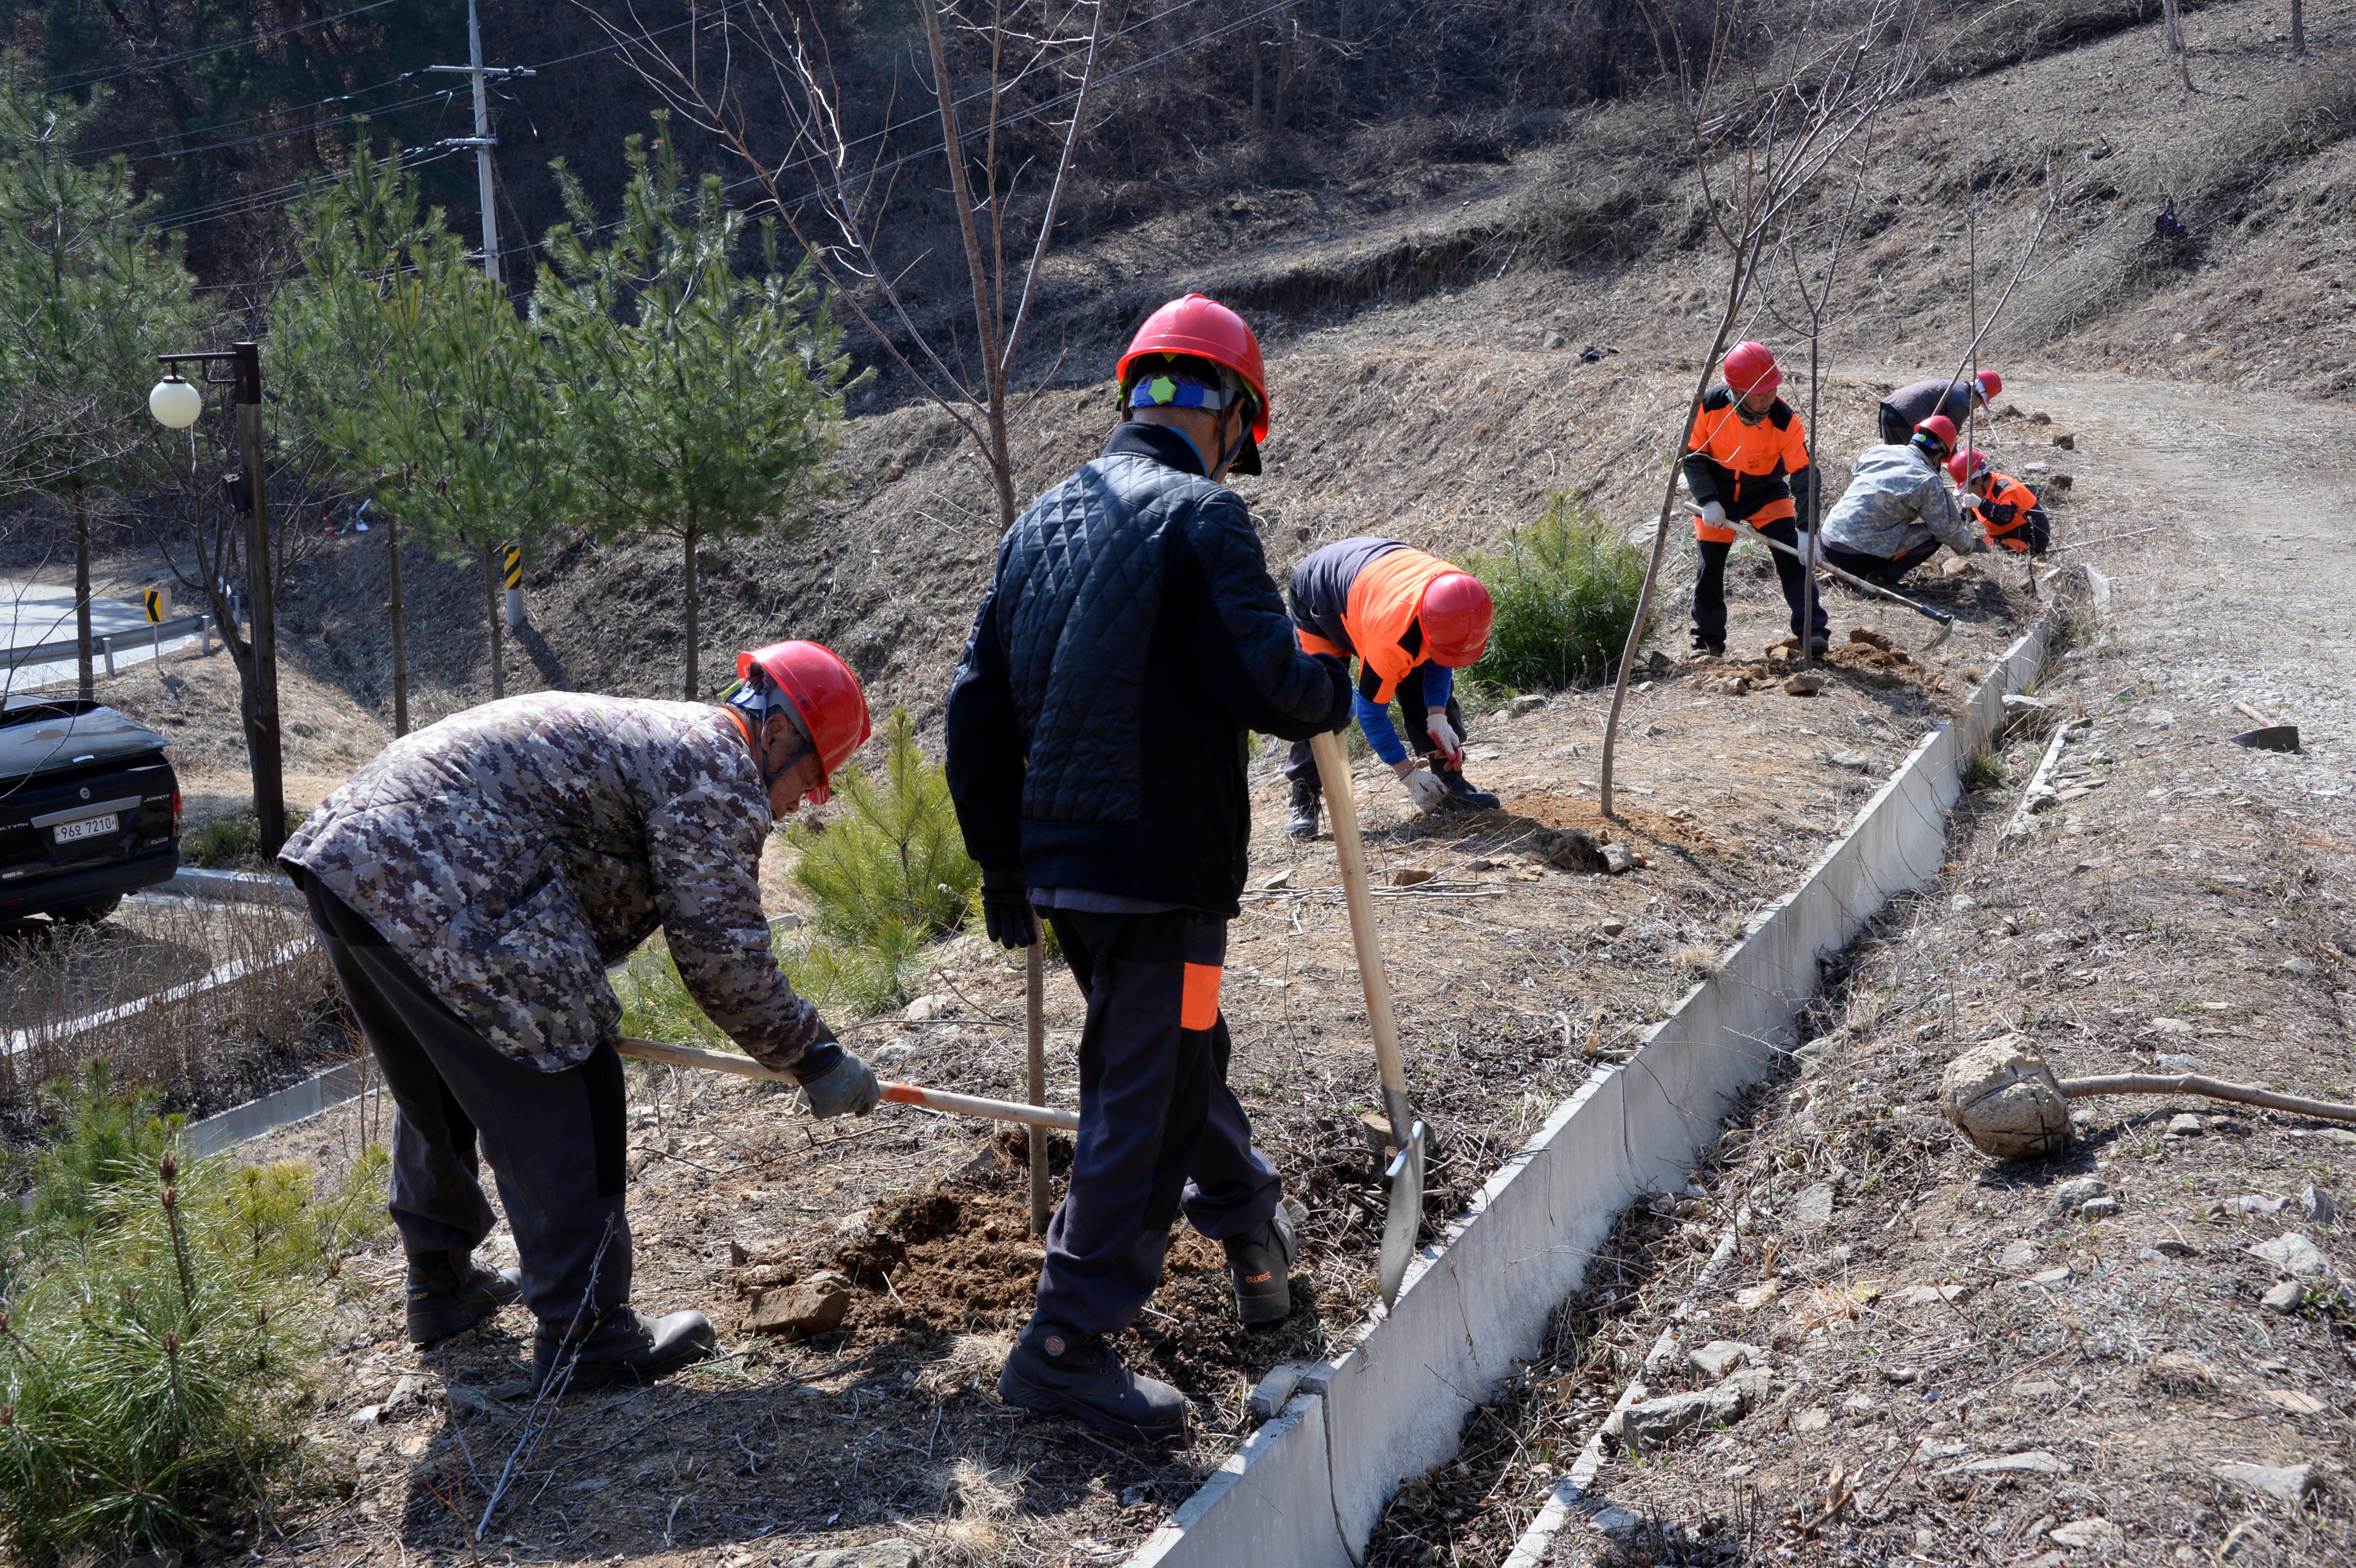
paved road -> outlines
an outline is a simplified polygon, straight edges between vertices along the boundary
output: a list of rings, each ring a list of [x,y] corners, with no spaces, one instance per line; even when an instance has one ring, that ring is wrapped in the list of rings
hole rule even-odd
[[[0,576],[0,647],[13,649],[72,639],[76,634],[73,593],[70,587]],[[76,680],[77,662],[71,658],[0,670],[0,688],[11,693],[23,693]],[[93,637],[136,632],[146,625],[142,606],[135,601],[93,597],[91,613]],[[118,642],[114,657],[118,671],[156,656],[150,643]],[[186,636],[163,643],[163,651],[168,652],[197,641]],[[94,647],[93,658],[102,689],[105,677],[103,662]]]

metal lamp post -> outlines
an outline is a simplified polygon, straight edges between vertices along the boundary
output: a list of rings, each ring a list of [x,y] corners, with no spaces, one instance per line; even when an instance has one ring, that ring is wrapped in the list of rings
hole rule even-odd
[[[177,372],[180,365],[229,366],[228,377],[203,376],[202,386],[228,386],[235,417],[245,492],[246,545],[253,677],[247,737],[260,837],[264,855],[273,858],[287,837],[275,652],[273,600],[270,570],[270,545],[261,421],[262,379],[258,344],[241,340],[222,350],[156,356],[168,373],[149,393],[150,412],[166,428],[184,429],[194,423],[202,412],[202,393]]]

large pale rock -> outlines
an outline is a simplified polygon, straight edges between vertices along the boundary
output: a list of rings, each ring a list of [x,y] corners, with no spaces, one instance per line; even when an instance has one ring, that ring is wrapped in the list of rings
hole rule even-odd
[[[1730,1425],[1767,1396],[1770,1374],[1760,1369],[1731,1375],[1713,1388],[1644,1401],[1626,1407],[1616,1419],[1623,1449],[1638,1450],[1663,1444],[1697,1428],[1718,1428]]]
[[[763,1290],[755,1297],[743,1327],[749,1331],[793,1334],[821,1334],[840,1326],[852,1303],[847,1279],[822,1270],[800,1284]]]
[[[2059,1084],[2032,1041],[2020,1034],[2000,1035],[1965,1051],[1949,1064],[1943,1082],[1941,1100],[1945,1117],[1985,1153],[1998,1158],[2031,1158],[2058,1152],[2071,1142],[2073,1128]]]
[[[2294,1504],[2301,1503],[2321,1483],[2311,1463],[2290,1467],[2269,1467],[2251,1463],[2231,1462],[2213,1465],[2211,1473],[2215,1479],[2243,1490],[2258,1493]]]

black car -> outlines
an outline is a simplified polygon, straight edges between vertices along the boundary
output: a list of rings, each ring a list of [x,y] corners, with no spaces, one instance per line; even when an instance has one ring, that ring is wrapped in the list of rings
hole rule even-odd
[[[125,893],[166,881],[177,871],[181,796],[163,736],[88,699],[27,701],[0,709],[0,920],[44,913],[69,923],[94,923],[111,914]]]

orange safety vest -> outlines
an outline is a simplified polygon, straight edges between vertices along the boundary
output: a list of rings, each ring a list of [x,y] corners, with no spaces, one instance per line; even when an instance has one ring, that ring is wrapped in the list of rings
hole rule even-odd
[[[2008,537],[2027,527],[2029,521],[2029,513],[2040,506],[2039,498],[2029,487],[2012,476],[1990,469],[1991,493],[1988,500],[1993,504],[2012,506],[2015,509],[2012,521],[1999,526],[1983,513],[1984,530],[1991,544],[1999,545],[2017,553],[2027,553],[2029,546],[2026,540]]]
[[[1440,558],[1410,548],[1389,549],[1369,560],[1351,582],[1342,616],[1343,625],[1372,680],[1362,677],[1358,688],[1372,703],[1388,704],[1399,681],[1424,662],[1427,656],[1401,645],[1417,619],[1424,589],[1437,577],[1462,570]],[[1346,656],[1345,651],[1314,632],[1296,626],[1297,640],[1305,652]]]
[[[1688,460],[1697,455],[1706,461],[1720,491],[1717,498],[1729,517],[1756,526],[1794,517],[1796,511],[1787,477],[1809,467],[1804,424],[1780,398],[1755,425],[1743,421],[1731,389],[1720,387],[1708,395],[1697,413],[1687,443]],[[1696,516],[1696,538],[1708,542],[1730,543],[1739,536],[1734,528],[1707,526]]]

